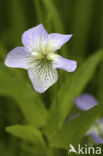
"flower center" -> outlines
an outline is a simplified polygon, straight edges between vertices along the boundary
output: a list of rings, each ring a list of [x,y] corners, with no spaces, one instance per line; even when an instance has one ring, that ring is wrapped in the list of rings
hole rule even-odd
[[[47,53],[41,52],[37,52],[37,55],[36,53],[35,58],[40,60],[43,59],[49,61],[50,60],[51,61],[55,59],[56,58],[56,54],[54,53]]]

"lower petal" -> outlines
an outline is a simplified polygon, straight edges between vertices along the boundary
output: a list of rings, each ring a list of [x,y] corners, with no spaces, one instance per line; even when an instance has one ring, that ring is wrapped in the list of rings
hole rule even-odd
[[[27,49],[24,47],[18,47],[14,48],[11,52],[9,52],[5,60],[5,65],[9,67],[17,68],[21,68],[28,69],[29,65],[29,60],[31,56],[31,55],[28,51],[27,53]]]
[[[30,79],[32,82],[34,89],[38,92],[42,93],[44,92],[52,85],[58,80],[58,76],[57,71],[53,68],[51,63],[46,63],[42,61],[38,61],[34,63],[34,67],[28,70],[28,72]]]
[[[57,57],[54,61],[54,68],[60,68],[69,72],[74,72],[76,70],[77,66],[77,62],[73,60],[69,60],[64,58],[59,55],[57,55]]]

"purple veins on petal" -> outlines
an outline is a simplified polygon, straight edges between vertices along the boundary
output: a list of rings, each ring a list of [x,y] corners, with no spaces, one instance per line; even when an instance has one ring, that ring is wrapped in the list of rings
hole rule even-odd
[[[88,110],[98,104],[97,100],[94,98],[96,97],[94,97],[90,94],[84,94],[80,95],[80,96],[75,98],[75,100],[74,100],[77,107],[84,111]]]
[[[43,61],[41,66],[41,62],[39,65],[37,65],[38,63],[39,62],[35,63],[34,67],[28,70],[29,77],[33,85],[33,86],[37,92],[43,93],[44,92],[52,85],[58,80],[58,74],[57,72],[54,68],[53,69],[51,64],[47,65],[49,64],[44,64]]]
[[[49,35],[41,23],[40,25],[39,25],[28,30],[23,33],[22,38],[22,42],[24,46],[25,47],[17,47],[10,52],[7,56],[5,60],[5,65],[9,67],[19,68],[23,68],[28,70],[28,74],[31,81],[35,90],[40,93],[44,92],[52,85],[58,80],[58,75],[56,69],[56,68],[60,68],[69,72],[73,72],[77,68],[77,64],[76,61],[68,60],[56,54],[55,55],[55,51],[59,49],[68,41],[69,41],[72,36],[73,35],[65,35],[53,33]]]

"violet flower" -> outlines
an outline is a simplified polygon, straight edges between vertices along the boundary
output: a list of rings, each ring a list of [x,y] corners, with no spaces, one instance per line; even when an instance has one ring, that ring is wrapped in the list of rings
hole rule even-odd
[[[75,98],[75,103],[77,107],[84,111],[88,110],[99,103],[98,102],[91,94],[81,94],[80,96]]]
[[[61,48],[67,41],[69,41],[72,36],[73,35],[63,35],[55,33],[48,34],[46,30],[44,28],[42,24],[39,25],[26,31],[22,36],[22,42],[24,46],[22,47],[17,47],[10,52],[7,56],[6,60],[5,61],[5,65],[9,67],[19,68],[23,68],[28,70],[28,74],[31,81],[35,90],[40,93],[44,92],[52,85],[58,80],[58,75],[56,69],[56,68],[60,68],[69,72],[74,72],[77,67],[77,65],[76,61],[66,59],[55,53],[56,51],[57,50]]]
[[[75,98],[75,103],[77,107],[84,111],[86,111],[95,106],[99,103],[97,101],[92,95],[88,94],[83,94],[79,96],[80,97]],[[103,143],[103,118],[102,118],[98,120],[96,120],[96,121],[91,127],[86,134],[86,136],[92,135],[91,136],[96,143],[98,144]]]

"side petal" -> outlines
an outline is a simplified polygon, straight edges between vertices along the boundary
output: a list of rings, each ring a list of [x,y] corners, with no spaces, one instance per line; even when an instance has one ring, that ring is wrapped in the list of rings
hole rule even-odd
[[[97,100],[91,95],[89,94],[82,94],[82,95],[76,98],[75,97],[75,102],[76,106],[82,110],[86,111],[98,104]]]
[[[29,63],[29,59],[31,56],[31,55],[28,51],[27,53],[27,49],[23,47],[18,47],[14,48],[11,52],[9,52],[5,60],[5,65],[9,67],[17,68],[21,68],[28,69]]]
[[[56,70],[54,69],[53,68],[51,63],[49,64],[50,63],[46,63],[42,61],[38,61],[34,63],[34,67],[28,70],[28,72],[29,76],[34,88],[37,92],[43,93],[44,92],[52,85],[58,80],[58,75]]]
[[[44,50],[47,42],[48,37],[48,33],[47,32],[44,28],[42,24],[39,25],[24,32],[22,36],[22,42],[24,45],[26,47],[31,50]]]
[[[60,68],[69,72],[74,72],[76,70],[77,66],[77,62],[73,60],[69,60],[64,58],[59,55],[57,55],[56,59],[55,59],[53,64],[54,66],[54,68]]]
[[[65,43],[71,39],[72,35],[65,35],[54,33],[52,33],[48,35],[48,42],[47,46],[49,50],[50,48],[50,51],[55,51],[61,48]]]

